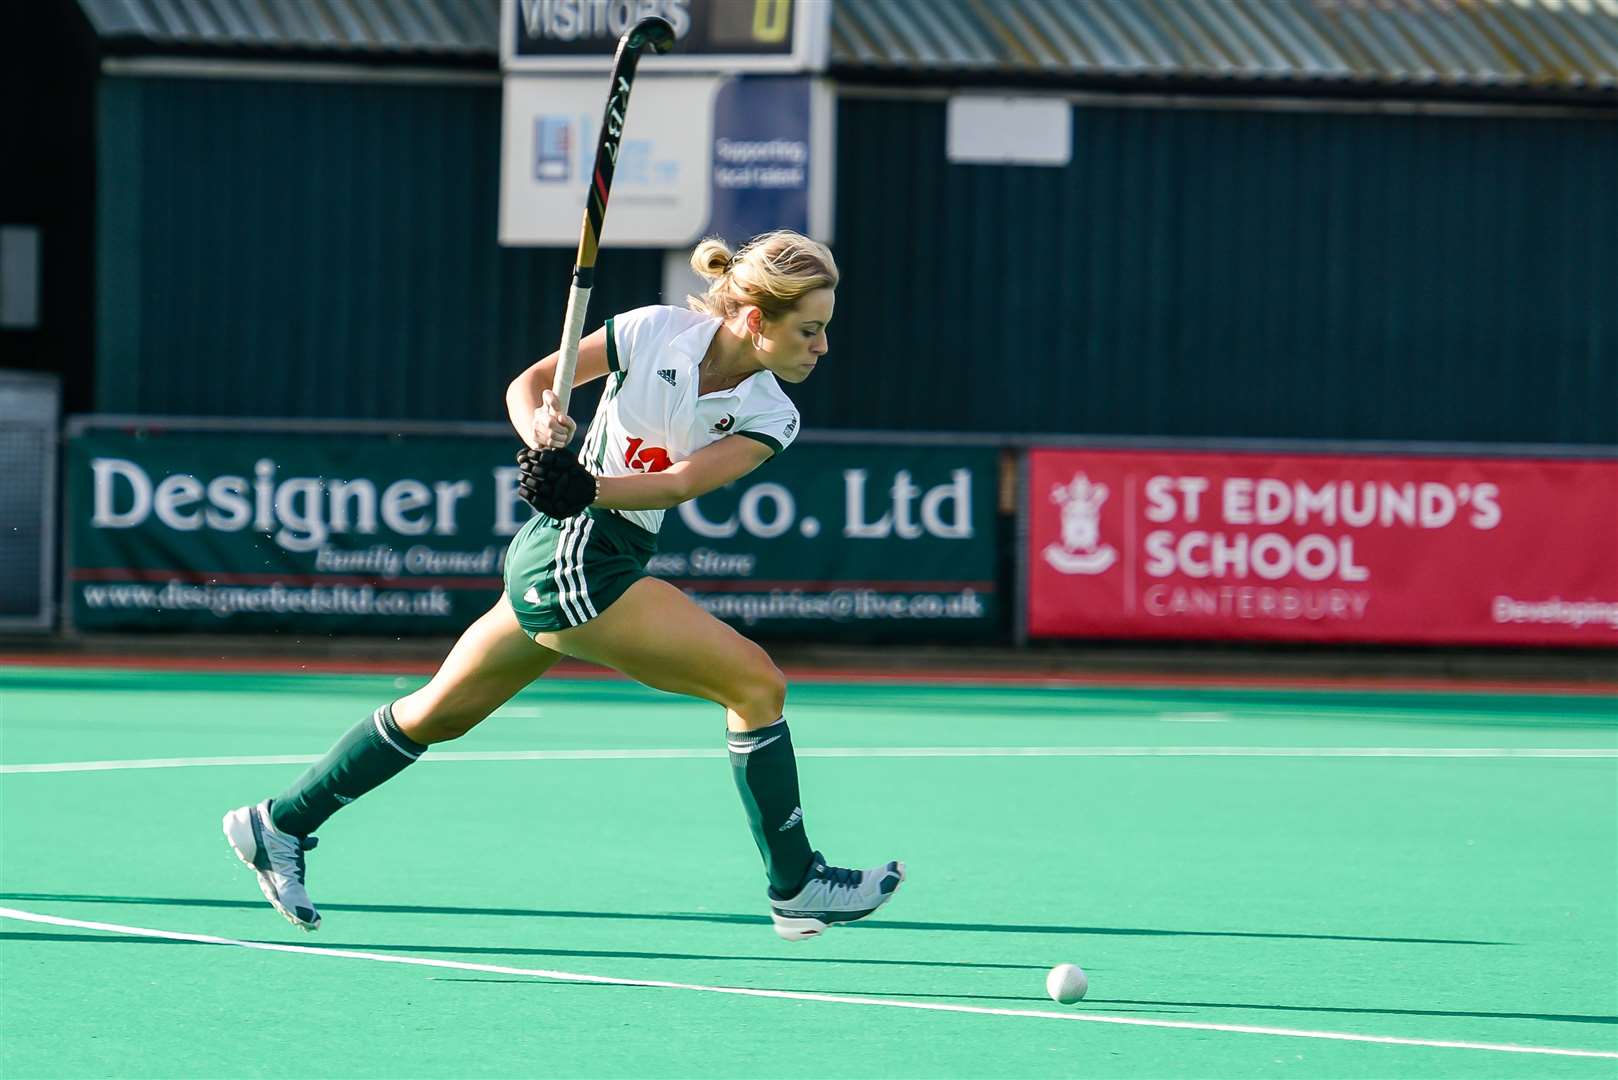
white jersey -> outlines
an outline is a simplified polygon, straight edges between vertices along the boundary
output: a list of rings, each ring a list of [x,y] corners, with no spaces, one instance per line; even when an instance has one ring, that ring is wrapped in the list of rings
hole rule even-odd
[[[609,370],[606,387],[582,445],[579,460],[595,474],[610,477],[659,472],[708,445],[733,435],[751,438],[778,453],[791,444],[799,428],[799,412],[768,370],[755,373],[733,388],[699,396],[699,365],[721,324],[718,318],[670,306],[647,306],[607,319],[606,341]],[[655,534],[661,527],[664,510],[614,510],[625,519]]]

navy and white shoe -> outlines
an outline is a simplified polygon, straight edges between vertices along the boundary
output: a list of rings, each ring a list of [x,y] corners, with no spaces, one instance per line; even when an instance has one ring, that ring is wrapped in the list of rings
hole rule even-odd
[[[770,898],[772,918],[777,935],[788,941],[798,941],[822,934],[830,925],[855,921],[870,915],[889,900],[905,878],[904,863],[896,861],[862,871],[828,866],[820,852],[812,854],[809,877],[796,896],[784,899]]]
[[[321,918],[305,888],[306,870],[304,852],[316,846],[317,838],[292,836],[275,828],[270,817],[270,799],[259,804],[238,808],[224,815],[222,824],[224,833],[237,857],[256,873],[261,890],[274,908],[295,925],[306,931],[318,930]]]

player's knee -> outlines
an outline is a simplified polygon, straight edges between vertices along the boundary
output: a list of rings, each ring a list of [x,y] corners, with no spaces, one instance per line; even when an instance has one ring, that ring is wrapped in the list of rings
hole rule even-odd
[[[763,726],[775,722],[783,714],[787,689],[786,678],[780,670],[760,649],[736,681],[733,701],[727,703],[728,707],[744,720],[749,728]]]
[[[487,712],[446,711],[437,712],[430,718],[427,728],[428,738],[416,740],[428,745],[454,740],[468,733],[488,716]]]
[[[454,740],[468,733],[491,714],[496,706],[473,695],[463,694],[436,695],[429,693],[431,686],[400,700],[394,707],[395,719],[404,733],[414,741],[428,745]]]

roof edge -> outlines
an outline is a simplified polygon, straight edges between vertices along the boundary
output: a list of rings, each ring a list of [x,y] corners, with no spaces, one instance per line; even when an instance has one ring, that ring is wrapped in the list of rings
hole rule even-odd
[[[1158,96],[1182,96],[1211,99],[1285,98],[1329,102],[1411,101],[1416,102],[1571,106],[1594,113],[1608,112],[1618,122],[1618,87],[1571,88],[1563,85],[1475,85],[1409,81],[1395,83],[1375,80],[1219,77],[1188,75],[1104,75],[996,70],[896,70],[865,65],[833,64],[827,73],[844,84],[929,92],[989,89]]]

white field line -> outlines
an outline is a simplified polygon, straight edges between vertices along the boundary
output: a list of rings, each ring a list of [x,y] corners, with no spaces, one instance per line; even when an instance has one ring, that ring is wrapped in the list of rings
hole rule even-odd
[[[1413,722],[1427,726],[1472,722],[1488,725],[1500,723],[1502,717],[1528,724],[1551,726],[1567,726],[1567,715],[1559,713],[1512,713],[1450,710],[1437,707],[1430,710],[1360,709],[1333,706],[1328,704],[1291,706],[1260,704],[1244,705],[1239,709],[1242,719],[1275,720],[1308,720],[1325,721],[1348,720],[1375,722]]]
[[[294,945],[251,941],[71,919],[0,907],[0,918],[149,938],[238,947],[247,949],[485,973],[526,976],[542,979],[723,994],[727,995],[990,1016],[1005,1016],[1184,1030],[1205,1031],[1449,1049],[1464,1049],[1519,1054],[1618,1059],[1618,1052],[1534,1046],[1422,1039],[1286,1028],[1130,1018],[1083,1013],[989,1008],[841,995],[619,978],[544,969],[533,969]]]
[[[1287,721],[1306,720],[1417,723],[1429,726],[1462,723],[1494,724],[1504,714],[1481,711],[1460,711],[1437,708],[1430,710],[1363,709],[1350,706],[1316,705],[1275,705],[1260,703],[1244,703],[1236,710],[1199,709],[1167,702],[1142,701],[1137,703],[1108,702],[1104,709],[1079,702],[1072,707],[1070,719],[1076,722],[1134,722],[1153,719],[1168,722],[1201,722],[1249,720],[1264,721]],[[536,719],[547,718],[572,707],[567,705],[525,706],[507,705],[493,714],[492,719]],[[1567,717],[1562,713],[1509,713],[1513,719],[1533,724],[1553,727],[1566,726]],[[818,711],[821,706],[799,705],[793,712]],[[880,705],[870,705],[871,709],[886,708]]]
[[[1556,727],[1567,725],[1568,713],[1553,711],[1497,711],[1440,705],[1406,708],[1335,704],[1330,701],[1274,703],[1250,700],[1237,703],[1209,702],[1207,706],[1198,706],[1183,699],[1132,698],[1126,701],[1078,699],[1065,708],[1073,721],[1167,719],[1180,715],[1226,711],[1233,719],[1271,721],[1314,720],[1351,720],[1373,722],[1414,722],[1428,726],[1470,722],[1492,725],[1506,718],[1528,724]],[[997,706],[1013,712],[1028,705],[997,698]],[[829,707],[800,703],[793,707],[793,713]],[[1049,712],[1052,706],[1042,701],[1031,706],[1034,711]],[[883,709],[889,706],[874,704],[837,707]]]
[[[1218,758],[1398,758],[1437,759],[1618,759],[1618,748],[1469,747],[1411,747],[1159,746],[1027,747],[947,746],[939,747],[799,747],[795,752],[802,758],[1134,758],[1167,757]],[[570,749],[502,751],[434,751],[420,758],[422,762],[452,763],[472,762],[714,759],[726,757],[728,751],[712,748],[673,748],[665,749]],[[178,768],[309,764],[319,760],[319,755],[263,755],[259,756],[166,758],[39,763],[0,764],[0,774],[88,772]]]

